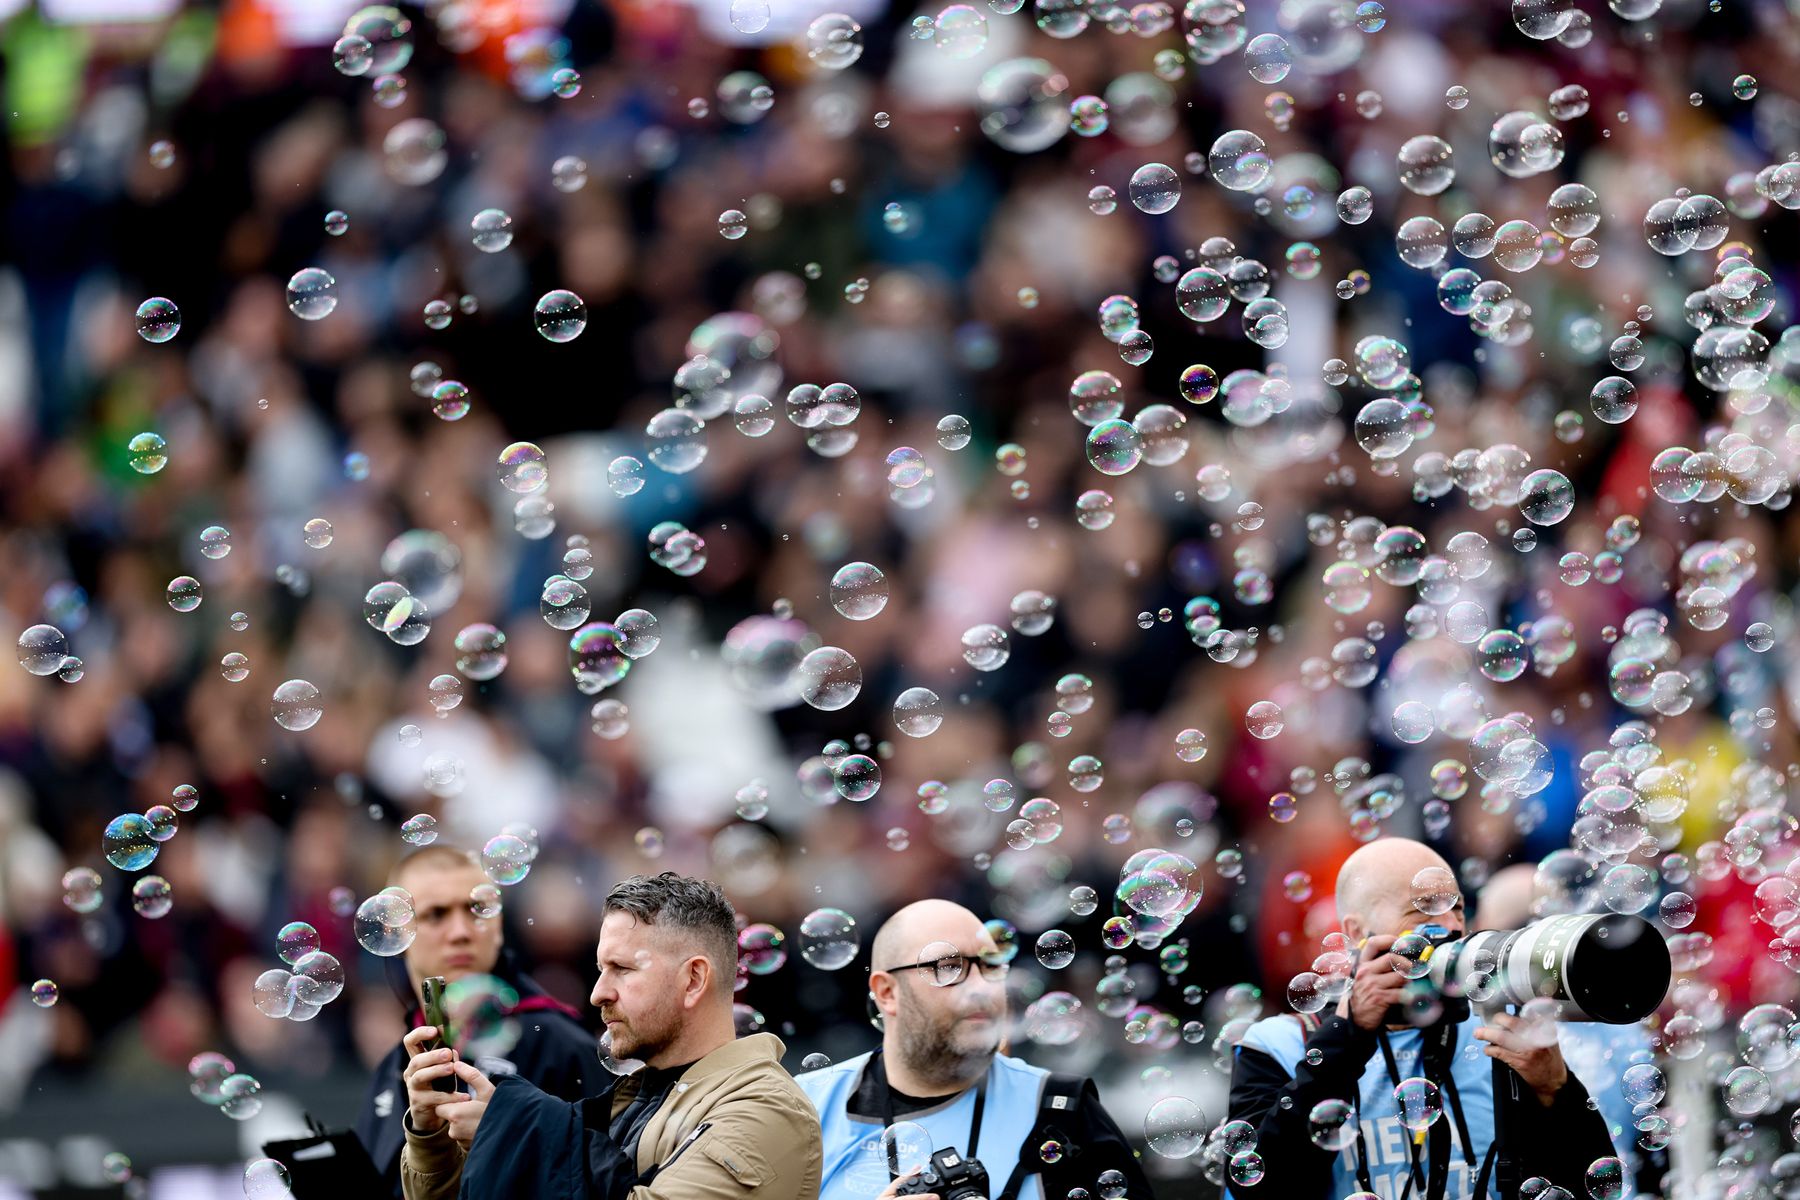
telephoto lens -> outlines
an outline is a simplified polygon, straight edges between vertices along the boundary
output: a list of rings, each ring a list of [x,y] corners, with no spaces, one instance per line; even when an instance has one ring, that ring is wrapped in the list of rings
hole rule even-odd
[[[1430,960],[1432,981],[1448,996],[1465,998],[1478,1007],[1492,1008],[1544,998],[1559,1002],[1558,1020],[1629,1025],[1654,1011],[1661,1003],[1671,982],[1671,961],[1666,942],[1651,924],[1637,916],[1610,914],[1558,915],[1515,930],[1481,932],[1438,947]]]

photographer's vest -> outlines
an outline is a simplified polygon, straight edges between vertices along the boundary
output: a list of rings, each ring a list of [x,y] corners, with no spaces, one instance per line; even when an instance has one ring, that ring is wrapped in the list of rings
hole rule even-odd
[[[1401,1124],[1394,1083],[1384,1054],[1374,1053],[1360,1078],[1357,1115],[1371,1190],[1382,1200],[1398,1200],[1405,1193],[1411,1166],[1409,1147],[1413,1134]],[[1473,1015],[1460,1024],[1451,1066],[1476,1164],[1484,1161],[1494,1136],[1493,1060],[1484,1054],[1484,1044],[1471,1036],[1481,1020]],[[1290,1014],[1257,1021],[1244,1036],[1240,1048],[1260,1051],[1286,1067],[1291,1074],[1304,1055],[1307,1029]],[[1442,1116],[1450,1135],[1450,1155],[1444,1200],[1472,1200],[1478,1171],[1469,1165],[1445,1089],[1439,1088]],[[1421,1061],[1422,1039],[1418,1029],[1388,1031],[1398,1077],[1403,1080],[1424,1074]],[[1358,1143],[1353,1143],[1339,1154],[1333,1164],[1333,1197],[1348,1197],[1360,1192]],[[1414,1186],[1412,1196],[1418,1199],[1424,1191]]]
[[[885,1189],[893,1178],[880,1141],[885,1126],[879,1117],[850,1115],[847,1104],[858,1089],[872,1054],[865,1053],[829,1067],[795,1076],[818,1112],[822,1128],[823,1164],[820,1200],[869,1200]],[[985,1166],[996,1197],[1024,1155],[1038,1155],[1038,1148],[1023,1145],[1039,1121],[1042,1092],[1051,1072],[997,1053],[987,1076],[975,1157]],[[895,1120],[919,1124],[930,1134],[932,1151],[954,1148],[966,1154],[970,1145],[978,1088],[970,1088],[941,1105],[898,1115]],[[1026,1175],[1016,1193],[1019,1200],[1044,1200],[1039,1175]]]

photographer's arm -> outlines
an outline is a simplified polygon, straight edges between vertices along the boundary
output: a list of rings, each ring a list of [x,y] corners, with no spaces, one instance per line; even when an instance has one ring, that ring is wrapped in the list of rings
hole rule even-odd
[[[1325,1099],[1355,1100],[1362,1071],[1377,1047],[1375,1035],[1343,1017],[1332,1016],[1305,1041],[1306,1052],[1290,1070],[1268,1053],[1250,1046],[1239,1047],[1233,1072],[1229,1106],[1229,1118],[1245,1120],[1258,1128],[1257,1150],[1266,1172],[1262,1185],[1271,1195],[1300,1196],[1324,1194],[1329,1187],[1335,1153],[1312,1144],[1307,1124],[1313,1107]],[[1317,1050],[1317,1063],[1309,1063],[1306,1056]]]
[[[1616,1154],[1605,1119],[1591,1103],[1588,1091],[1572,1071],[1547,1106],[1521,1087],[1523,1101],[1513,1109],[1518,1115],[1519,1142],[1524,1176],[1540,1175],[1577,1196],[1587,1194],[1586,1171],[1595,1160]]]

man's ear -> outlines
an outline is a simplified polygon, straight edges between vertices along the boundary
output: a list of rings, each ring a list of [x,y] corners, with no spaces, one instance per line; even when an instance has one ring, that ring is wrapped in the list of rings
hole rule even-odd
[[[682,994],[681,999],[684,1008],[695,1008],[705,999],[713,984],[713,964],[705,955],[696,955],[689,958],[684,965]]]
[[[1341,919],[1342,932],[1351,944],[1353,958],[1357,946],[1366,936],[1366,930],[1361,920],[1353,916]]]
[[[885,1015],[890,1015],[897,1010],[897,984],[894,976],[884,973],[878,972],[871,975],[869,982],[869,990],[876,1008]]]

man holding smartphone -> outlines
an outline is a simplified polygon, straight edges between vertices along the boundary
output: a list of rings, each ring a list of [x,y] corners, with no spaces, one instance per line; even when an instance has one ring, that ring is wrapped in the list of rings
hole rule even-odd
[[[489,1077],[516,1073],[551,1094],[573,1101],[592,1094],[602,1083],[595,1036],[581,1026],[575,1010],[551,998],[519,968],[504,944],[501,917],[479,915],[490,908],[473,896],[478,888],[493,886],[471,853],[436,843],[417,850],[401,861],[389,880],[413,896],[417,934],[402,960],[387,960],[404,966],[404,987],[410,1028],[436,1023],[425,1018],[427,979],[447,986],[475,976],[490,975],[502,981],[521,997],[511,1013],[520,1033],[517,1043],[502,1056],[484,1056],[475,1061]],[[401,1198],[400,1157],[406,1140],[402,1122],[408,1103],[402,1072],[409,1060],[405,1045],[398,1045],[377,1067],[355,1129],[392,1198]],[[444,1044],[453,1051],[458,1046],[454,1026]],[[452,1090],[455,1081],[446,1078],[444,1090]]]

